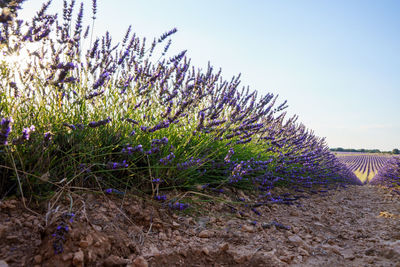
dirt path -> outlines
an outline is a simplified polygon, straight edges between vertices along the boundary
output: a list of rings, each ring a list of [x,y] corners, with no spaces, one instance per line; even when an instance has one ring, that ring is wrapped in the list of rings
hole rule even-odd
[[[244,207],[238,212],[232,213],[231,207],[219,202],[207,202],[205,212],[196,216],[182,213],[174,214],[167,209],[157,207],[142,200],[113,197],[100,198],[89,195],[74,203],[76,215],[65,236],[62,253],[55,255],[53,246],[55,239],[52,235],[63,220],[62,214],[68,206],[68,201],[57,210],[48,213],[46,226],[45,217],[28,214],[16,200],[0,203],[0,259],[12,266],[84,266],[116,266],[373,266],[400,266],[400,200],[398,196],[393,196],[383,189],[367,186],[350,186],[346,189],[333,191],[324,196],[315,195],[299,200],[297,205],[273,205],[269,207],[258,207],[256,212]],[[239,197],[248,198],[242,192]]]

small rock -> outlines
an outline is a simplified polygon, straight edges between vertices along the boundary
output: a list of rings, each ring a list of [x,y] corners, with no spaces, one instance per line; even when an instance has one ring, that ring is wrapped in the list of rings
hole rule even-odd
[[[101,230],[102,232],[102,227],[97,225],[92,225],[95,230],[100,232]]]
[[[151,246],[150,249],[150,253],[152,256],[156,256],[160,255],[160,252],[157,247],[153,246]]]
[[[293,211],[290,211],[289,215],[298,217],[299,216],[299,212],[295,210],[291,210]]]
[[[227,243],[223,243],[225,244],[221,244],[219,248],[221,252],[222,250],[224,252],[229,250],[229,244]]]
[[[94,240],[92,236],[93,235],[88,235],[86,238],[86,240],[89,246],[91,246],[93,244]]]
[[[63,261],[68,261],[72,259],[73,258],[73,254],[71,253],[67,253],[69,254],[63,254],[61,257]]]
[[[344,258],[345,259],[351,260],[355,259],[354,251],[350,249],[348,249],[340,251],[340,253]]]
[[[164,232],[160,232],[159,235],[159,239],[164,241],[168,239],[165,233]]]
[[[0,267],[7,267],[10,265],[6,264],[8,263],[3,260],[0,260]]]
[[[243,225],[242,228],[242,230],[246,232],[253,233],[255,230],[253,226],[245,225]]]
[[[187,251],[182,249],[181,251],[180,249],[178,253],[180,253],[178,254],[186,258],[187,256]]]
[[[87,257],[89,262],[94,262],[96,260],[97,256],[94,252],[93,254],[93,251],[89,250],[87,253],[88,255]]]
[[[280,260],[288,264],[291,264],[293,261],[295,256],[293,255],[285,255],[287,256],[283,256],[279,257]]]
[[[204,230],[200,232],[198,236],[201,238],[208,238],[212,237],[214,233],[212,231],[208,230]]]
[[[136,258],[131,265],[131,267],[148,267],[148,262],[143,258],[145,257],[140,256]]]
[[[87,241],[85,240],[81,240],[79,244],[80,247],[83,248],[87,248],[89,245]]]
[[[209,251],[207,247],[203,247],[202,250],[202,251],[205,255],[209,256]]]
[[[291,242],[296,245],[302,245],[304,242],[302,238],[301,238],[297,235],[291,235],[293,236],[289,236],[288,239]]]
[[[180,227],[180,224],[175,222],[174,220],[172,224],[174,228],[176,228]]]
[[[84,260],[84,254],[82,250],[78,250],[80,251],[74,253],[73,259],[72,264],[73,262],[73,266],[83,266]]]
[[[36,255],[34,258],[34,263],[39,264],[42,262],[42,256],[40,255]]]
[[[276,204],[272,204],[271,209],[273,211],[277,211],[279,208],[280,207]]]
[[[298,247],[298,251],[300,255],[305,256],[309,256],[309,252],[301,247]]]
[[[295,227],[292,227],[292,232],[296,234],[299,233],[299,228]]]
[[[104,262],[104,266],[114,267],[115,266],[126,266],[126,265],[128,262],[128,260],[115,255],[110,255]]]
[[[338,255],[341,255],[340,250],[339,252],[340,248],[335,245],[330,245],[326,244],[322,246],[323,249],[334,253]]]
[[[234,261],[239,264],[243,264],[247,259],[248,258],[244,255],[238,255],[234,256]]]
[[[12,241],[18,241],[18,236],[14,235],[10,235],[6,237],[7,240]]]

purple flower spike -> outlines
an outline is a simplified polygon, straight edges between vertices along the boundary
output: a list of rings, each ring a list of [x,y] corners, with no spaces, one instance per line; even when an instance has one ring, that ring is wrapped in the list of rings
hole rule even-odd
[[[113,192],[113,189],[109,188],[110,189],[106,189],[105,192],[105,193],[110,194]]]
[[[88,124],[89,127],[94,128],[104,125],[110,122],[111,122],[111,118],[109,116],[107,119],[98,121],[93,121]]]
[[[166,201],[167,199],[166,195],[158,195],[154,197],[155,200],[162,201]]]
[[[166,165],[175,158],[175,156],[173,152],[172,152],[167,156],[165,157],[160,159],[160,163],[164,164],[165,165]]]
[[[8,139],[9,134],[11,131],[11,125],[13,121],[12,118],[3,118],[0,123],[0,145],[7,145],[8,143],[7,139]]]

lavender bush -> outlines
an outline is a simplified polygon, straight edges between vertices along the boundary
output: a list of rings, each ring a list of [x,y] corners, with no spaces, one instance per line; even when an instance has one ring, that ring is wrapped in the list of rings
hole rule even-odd
[[[108,31],[104,36],[92,39],[97,6],[93,0],[91,27],[82,25],[84,6],[80,5],[74,18],[75,1],[65,1],[61,18],[46,13],[51,1],[47,1],[30,22],[14,19],[1,24],[0,97],[0,145],[1,193],[13,187],[16,192],[16,171],[21,179],[25,191],[37,196],[47,195],[58,188],[53,184],[62,181],[70,186],[97,188],[126,188],[152,193],[173,187],[192,188],[197,184],[206,184],[213,188],[221,185],[244,187],[260,190],[268,201],[280,201],[267,192],[276,185],[289,186],[299,191],[328,188],[332,184],[360,184],[359,180],[330,152],[323,139],[317,137],[295,118],[285,118],[286,101],[276,106],[277,98],[270,94],[263,96],[240,85],[240,75],[224,81],[220,70],[216,71],[210,64],[205,71],[191,66],[185,50],[174,56],[167,56],[172,36],[177,30],[173,29],[156,38],[149,44],[128,29],[122,41],[114,44]],[[29,54],[24,64],[10,60],[17,54]],[[40,178],[49,173],[47,182]]]
[[[378,185],[385,186],[389,188],[393,189],[393,191],[400,195],[400,156],[393,156],[393,157],[386,161],[385,165],[382,167],[370,182],[371,185]]]

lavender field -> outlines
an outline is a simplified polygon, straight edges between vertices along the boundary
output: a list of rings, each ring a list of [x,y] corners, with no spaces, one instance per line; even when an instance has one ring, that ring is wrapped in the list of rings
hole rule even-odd
[[[380,169],[385,166],[386,162],[393,156],[389,154],[373,153],[362,153],[340,152],[333,153],[338,157],[340,161],[347,165],[350,170],[364,183],[368,182],[377,174]]]
[[[326,141],[302,123],[297,115],[288,116],[289,104],[282,95],[259,92],[241,84],[241,75],[224,77],[223,72],[210,64],[205,68],[191,65],[190,52],[184,48],[178,53],[171,53],[172,41],[178,30],[173,28],[150,40],[138,35],[130,25],[121,40],[114,40],[110,31],[98,36],[94,35],[98,13],[96,0],[88,7],[72,1],[64,1],[59,14],[49,12],[52,1],[45,2],[33,18],[19,17],[18,12],[23,1],[1,1],[0,38],[0,238],[6,237],[7,242],[0,246],[0,267],[6,260],[10,265],[75,266],[191,266],[192,258],[199,261],[198,266],[208,266],[213,262],[241,266],[246,262],[255,266],[285,266],[306,261],[319,253],[319,246],[334,243],[321,240],[327,234],[321,230],[319,238],[306,237],[334,214],[340,217],[338,203],[349,209],[363,207],[344,202],[346,189],[354,193],[350,199],[355,202],[373,192],[383,192],[390,197],[389,211],[395,210],[400,186],[400,158],[391,154],[345,153],[331,152]],[[255,243],[248,253],[234,252],[237,236],[234,231],[244,232],[246,243]],[[257,231],[278,237],[267,242],[257,240]],[[346,244],[335,252],[341,258],[334,261],[339,264],[346,256]],[[375,211],[362,211],[371,218],[368,222],[377,223]],[[344,224],[355,221],[355,212],[342,212],[349,218]],[[202,240],[218,238],[209,249]],[[159,252],[176,247],[190,252]],[[325,204],[312,210],[319,198]],[[271,241],[276,245],[267,249],[262,246]],[[391,223],[387,229],[385,224],[382,231],[394,231]],[[265,254],[252,258],[260,249]],[[336,240],[341,234],[328,239]],[[228,239],[228,247],[222,244]]]

